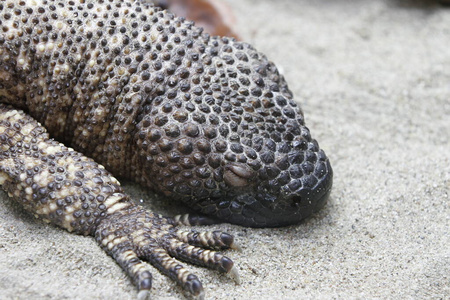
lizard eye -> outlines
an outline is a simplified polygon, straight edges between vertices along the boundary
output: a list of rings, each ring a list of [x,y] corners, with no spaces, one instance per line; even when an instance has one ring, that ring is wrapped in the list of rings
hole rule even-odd
[[[233,165],[229,165],[225,167],[224,178],[225,182],[230,186],[235,187],[242,187],[247,186],[249,185],[251,180],[255,175],[255,171],[244,165],[240,165],[234,164]]]

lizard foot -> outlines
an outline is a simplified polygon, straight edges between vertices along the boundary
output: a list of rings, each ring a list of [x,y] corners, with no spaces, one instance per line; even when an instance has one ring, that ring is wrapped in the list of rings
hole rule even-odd
[[[174,220],[152,213],[137,205],[129,204],[117,211],[110,214],[100,222],[95,233],[96,240],[107,253],[112,256],[121,267],[132,279],[139,291],[138,297],[143,298],[147,297],[151,288],[152,276],[148,266],[144,261],[148,262],[175,281],[192,296],[202,300],[204,294],[202,285],[198,277],[183,267],[179,260],[219,271],[228,274],[239,284],[239,277],[231,259],[212,249],[239,249],[231,235],[220,231],[204,232],[189,231],[178,229]]]

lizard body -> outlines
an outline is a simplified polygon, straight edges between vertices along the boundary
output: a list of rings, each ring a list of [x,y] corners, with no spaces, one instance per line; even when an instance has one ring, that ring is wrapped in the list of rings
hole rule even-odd
[[[145,293],[151,288],[151,275],[143,261],[148,261],[179,283],[191,294],[201,297],[203,293],[200,281],[182,267],[176,258],[232,274],[237,272],[231,260],[213,249],[237,248],[232,237],[223,232],[203,233],[179,230],[176,225],[182,222],[154,214],[133,203],[123,191],[114,176],[130,179],[169,197],[182,201],[199,212],[219,219],[246,226],[269,227],[297,223],[324,205],[332,186],[332,170],[328,159],[311,135],[284,79],[271,62],[249,45],[229,38],[209,37],[191,23],[152,6],[135,1],[101,1],[1,0],[0,6],[0,180],[2,187],[29,211],[47,221],[77,233],[94,236],[101,247],[116,260],[131,277],[140,291]]]

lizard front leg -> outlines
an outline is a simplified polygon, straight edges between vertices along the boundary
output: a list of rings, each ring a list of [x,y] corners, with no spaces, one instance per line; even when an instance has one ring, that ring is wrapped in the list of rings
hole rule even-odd
[[[5,191],[25,207],[28,211],[50,223],[55,224],[72,232],[87,235],[93,235],[99,244],[124,270],[132,279],[140,292],[140,296],[145,296],[151,288],[152,277],[145,260],[176,281],[190,294],[201,298],[203,294],[202,284],[196,276],[185,269],[177,259],[230,274],[237,279],[237,273],[232,261],[221,253],[208,249],[221,249],[236,248],[232,236],[222,232],[206,232],[184,231],[176,228],[177,221],[153,213],[132,202],[122,189],[118,181],[100,165],[83,155],[49,138],[45,129],[39,123],[23,112],[0,103],[0,183]]]

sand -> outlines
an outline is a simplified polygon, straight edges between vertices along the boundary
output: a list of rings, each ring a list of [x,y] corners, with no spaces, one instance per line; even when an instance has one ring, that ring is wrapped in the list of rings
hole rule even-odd
[[[239,286],[227,277],[202,268],[190,267],[203,281],[207,299],[360,299],[367,298],[414,299],[450,299],[450,216],[449,203],[450,181],[450,9],[443,9],[433,1],[367,0],[354,1],[260,0],[228,0],[237,18],[236,30],[278,65],[286,77],[297,100],[303,108],[308,126],[330,158],[335,173],[333,190],[328,204],[319,214],[299,225],[275,229],[252,229],[226,224],[210,227],[233,233],[243,248],[243,252],[228,251],[227,255],[236,262],[242,281]],[[26,213],[2,192],[0,196],[0,299],[135,299],[136,290],[120,268],[96,244],[92,238],[73,235],[35,219]],[[186,211],[173,203],[161,201],[137,186],[127,183],[124,188],[136,198],[155,202],[147,206],[169,214]],[[155,270],[153,299],[179,299],[185,296],[175,284]]]

